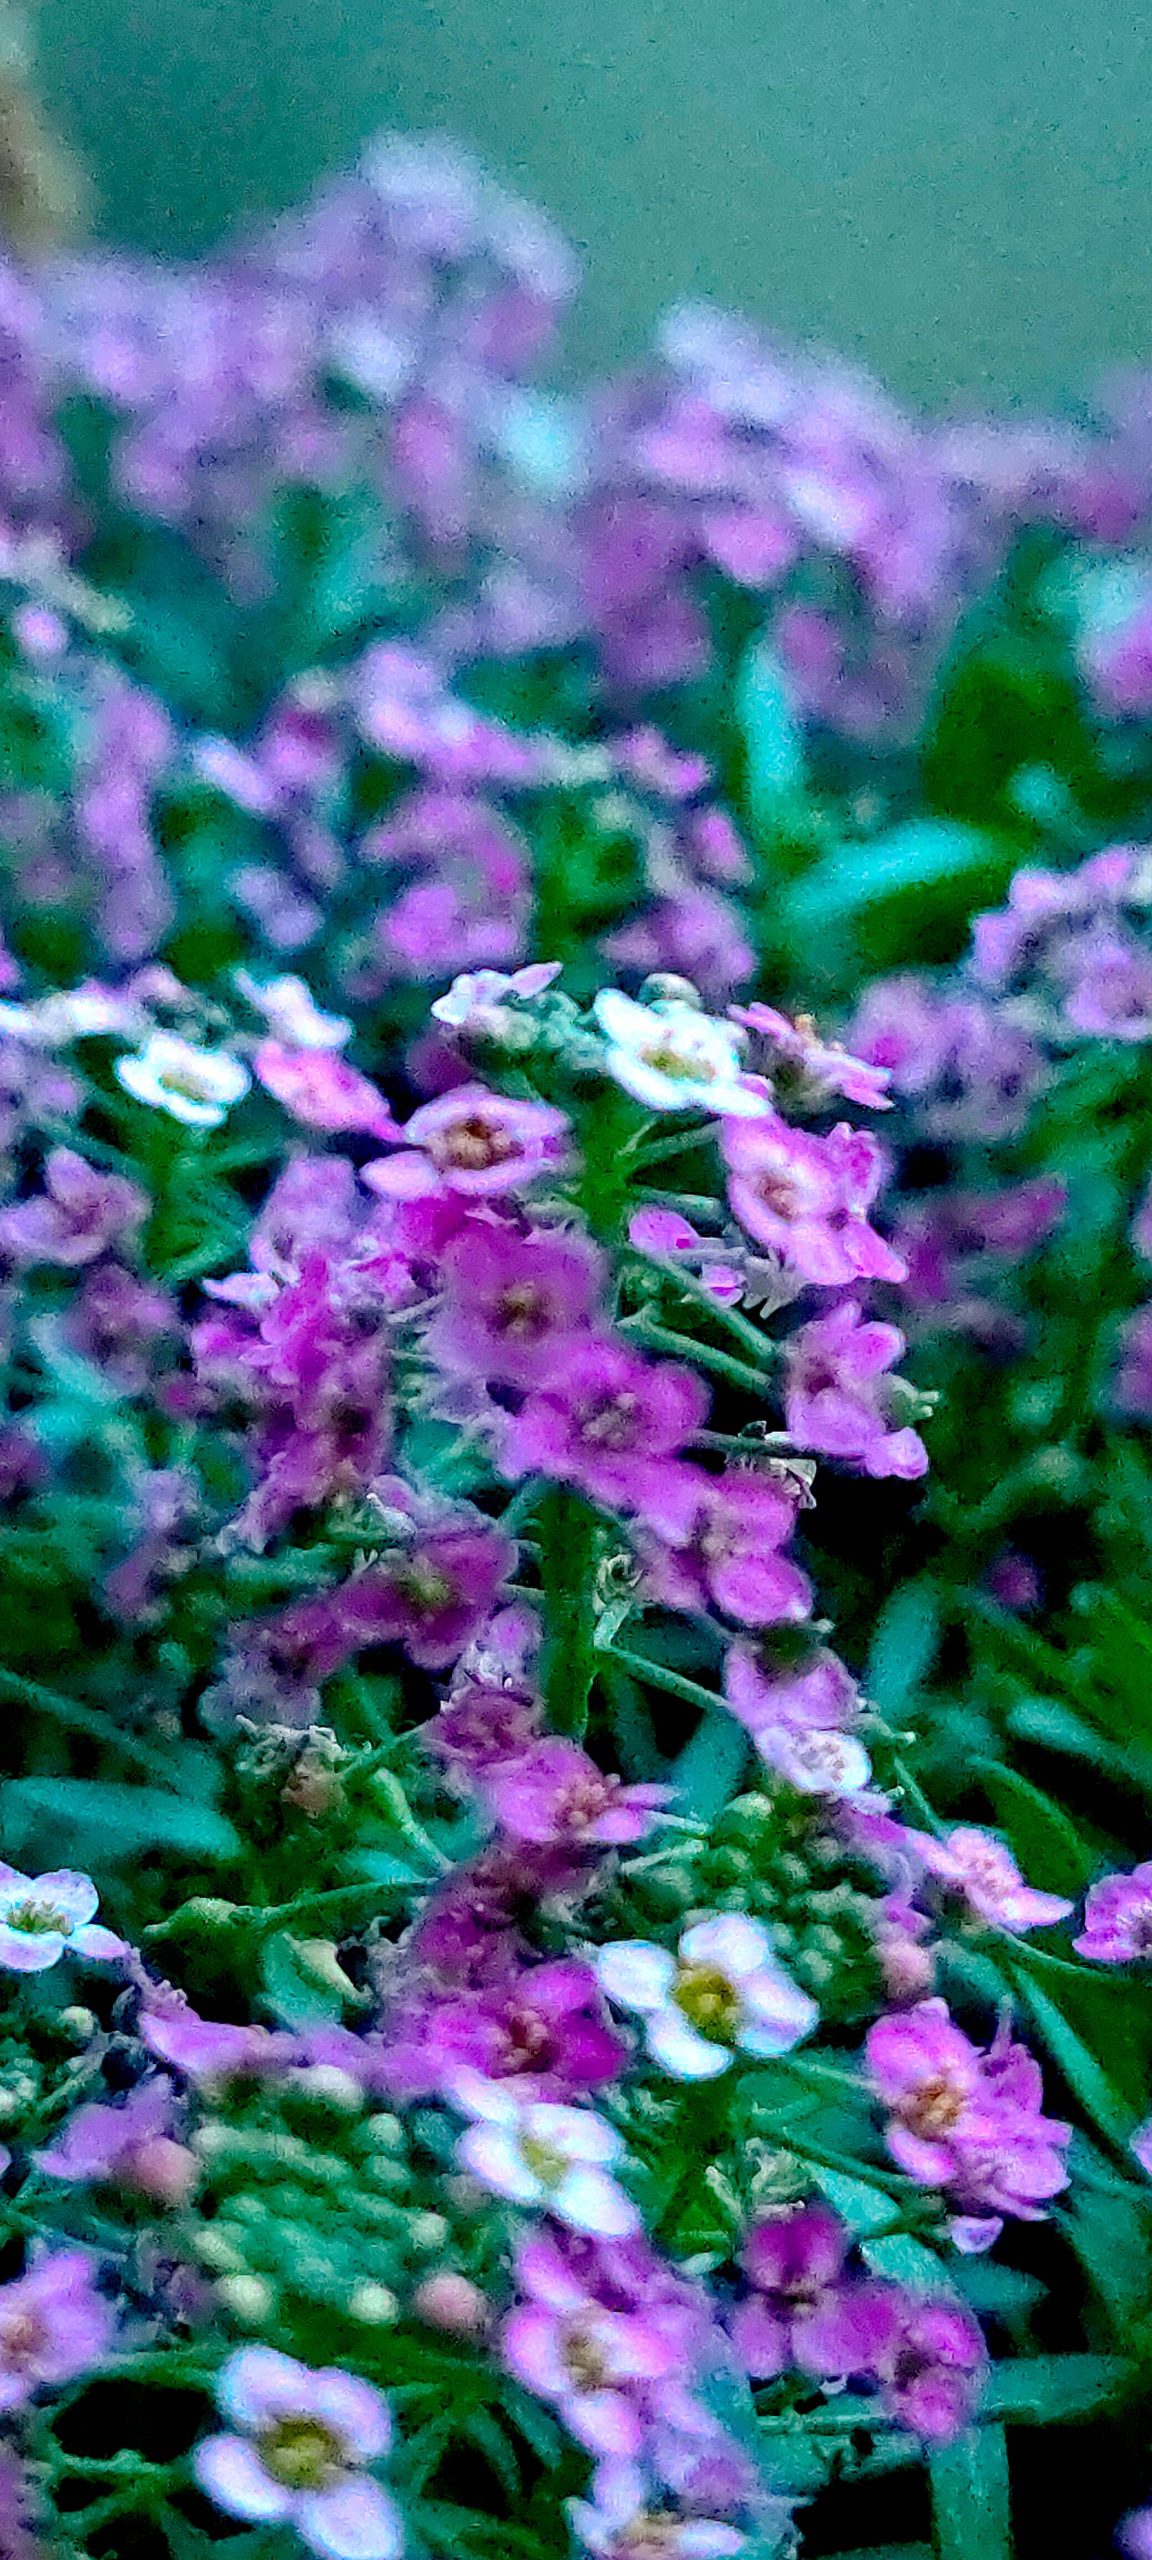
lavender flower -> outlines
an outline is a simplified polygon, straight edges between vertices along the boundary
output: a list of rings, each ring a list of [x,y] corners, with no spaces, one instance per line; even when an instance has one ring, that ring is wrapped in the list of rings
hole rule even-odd
[[[97,2291],[91,2259],[80,2249],[64,2248],[46,2254],[21,2277],[0,2287],[0,2411],[20,2409],[41,2386],[66,2382],[100,2364],[110,2347],[115,2329],[112,2308]]]
[[[457,2158],[483,2186],[517,2204],[538,2207],[575,2231],[622,2238],[640,2227],[639,2211],[610,2172],[626,2156],[618,2133],[590,2110],[522,2099],[508,2082],[488,2083],[477,2074],[460,2072],[454,2082],[453,2101],[475,2119],[457,2143]]]
[[[1073,1941],[1078,1952],[1093,1961],[1112,1965],[1152,1959],[1152,1862],[1145,1862],[1126,1874],[1108,1875],[1092,1886],[1085,1901],[1083,1930]]]

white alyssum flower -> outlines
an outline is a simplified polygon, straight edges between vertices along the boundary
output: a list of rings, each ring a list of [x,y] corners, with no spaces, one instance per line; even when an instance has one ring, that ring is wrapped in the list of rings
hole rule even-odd
[[[673,998],[655,1005],[641,1004],[615,988],[598,992],[592,1009],[608,1045],[604,1065],[615,1081],[651,1110],[666,1111],[702,1107],[722,1117],[761,1118],[771,1110],[770,1098],[742,1074],[739,1034],[733,1026],[715,1019],[685,1000]]]
[[[673,2077],[705,2080],[727,2071],[737,2049],[765,2057],[786,2053],[814,2030],[820,2020],[817,2005],[791,1978],[776,1958],[768,1931],[751,1917],[725,1913],[694,1924],[682,1936],[676,1953],[646,1941],[620,1941],[603,1946],[593,1958],[598,1979],[609,2001],[642,2017],[646,2043],[655,2060]]]
[[[207,1129],[221,1125],[231,1107],[247,1093],[251,1080],[248,1069],[231,1052],[207,1050],[170,1033],[153,1030],[142,1050],[117,1058],[114,1071],[119,1082],[137,1100],[153,1108],[161,1108],[188,1126]]]
[[[454,2076],[453,2101],[474,2119],[457,2143],[457,2157],[480,2184],[518,2204],[542,2209],[573,2229],[604,2238],[624,2237],[640,2228],[639,2210],[610,2173],[626,2156],[619,2134],[592,2110],[541,2101],[524,2101],[507,2082],[494,2083],[467,2067]]]
[[[250,1005],[263,1016],[275,1038],[291,1048],[332,1051],[345,1047],[354,1027],[349,1019],[325,1013],[318,1006],[305,980],[289,974],[261,983],[246,970],[236,969],[234,983]]]
[[[781,1726],[759,1729],[753,1735],[762,1760],[800,1793],[844,1800],[859,1794],[868,1784],[871,1774],[871,1763],[863,1744],[853,1735],[836,1728]]]
[[[108,1033],[140,1038],[147,1026],[147,1018],[139,1004],[130,996],[94,983],[67,990],[59,990],[28,1003],[0,1002],[0,1035],[10,1035],[36,1047],[53,1048],[84,1038]]]

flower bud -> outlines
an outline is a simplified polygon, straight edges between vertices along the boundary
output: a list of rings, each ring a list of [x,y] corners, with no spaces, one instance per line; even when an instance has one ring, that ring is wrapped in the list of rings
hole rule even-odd
[[[348,2308],[352,2318],[366,2325],[387,2326],[398,2317],[400,2306],[396,2296],[386,2285],[374,2280],[367,2280],[357,2285],[350,2298]]]
[[[275,2298],[272,2287],[263,2278],[247,2273],[224,2276],[217,2285],[218,2298],[237,2320],[250,2327],[263,2326],[271,2317],[275,2308]]]
[[[446,2270],[425,2279],[415,2290],[411,2298],[411,2308],[417,2317],[435,2328],[460,2336],[475,2335],[484,2327],[489,2308],[487,2298],[481,2290],[462,2274]]]

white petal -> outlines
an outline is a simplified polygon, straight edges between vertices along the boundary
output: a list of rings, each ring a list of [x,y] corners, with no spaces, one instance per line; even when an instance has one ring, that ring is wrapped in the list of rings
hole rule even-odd
[[[767,1930],[758,1922],[742,1914],[728,1913],[697,1923],[685,1932],[680,1942],[680,1961],[693,1965],[715,1966],[734,1982],[738,1982],[772,1961],[772,1944]]]
[[[471,2065],[461,2064],[451,2071],[450,2092],[452,2103],[474,2118],[509,2127],[517,2125],[523,2113],[523,2105],[511,2082],[494,2082]]]
[[[647,2041],[654,2058],[674,2077],[686,2079],[708,2079],[720,2076],[731,2065],[732,2055],[728,2048],[701,2036],[677,2007],[670,2005],[647,2023]]]
[[[479,2182],[490,2190],[519,2203],[534,2204],[545,2200],[545,2190],[541,2181],[529,2167],[513,2134],[501,2126],[474,2123],[459,2139],[456,2156]]]
[[[642,1006],[618,989],[601,989],[594,998],[593,1009],[600,1028],[611,1043],[627,1047],[637,1044],[645,1044],[652,1038],[654,1018],[649,1008]]]
[[[525,2137],[546,2147],[562,2158],[577,2162],[604,2163],[618,2157],[623,2147],[618,2132],[592,2111],[546,2102],[536,2102],[527,2106],[523,2115],[523,2132]]]
[[[292,2505],[292,2493],[266,2471],[255,2448],[241,2436],[218,2434],[203,2440],[193,2450],[194,2475],[207,2496],[227,2513],[254,2521],[278,2521],[288,2516]]]
[[[579,2165],[570,2170],[548,2199],[549,2210],[573,2228],[600,2237],[626,2237],[641,2227],[641,2218],[637,2207],[618,2185],[599,2168]]]
[[[293,2521],[306,2544],[324,2560],[395,2560],[403,2547],[403,2529],[397,2507],[375,2481],[363,2475],[351,2475],[327,2489],[298,2495],[293,2505]]]
[[[738,2042],[743,2049],[760,2055],[784,2053],[811,2033],[819,2025],[820,2013],[816,2003],[787,1977],[779,1977],[769,1986],[756,1985],[756,2001],[749,2000],[738,2031]]]
[[[301,2390],[308,2377],[308,2369],[285,2353],[266,2346],[254,2345],[236,2350],[222,2367],[216,2381],[216,2398],[223,2413],[243,2428],[259,2428],[277,2416],[294,2413],[299,2407]]]
[[[666,2004],[676,1973],[676,1960],[668,1950],[644,1941],[620,1941],[601,1947],[593,1957],[594,1968],[601,1986],[608,1998],[622,2006],[642,2013],[658,2010]]]

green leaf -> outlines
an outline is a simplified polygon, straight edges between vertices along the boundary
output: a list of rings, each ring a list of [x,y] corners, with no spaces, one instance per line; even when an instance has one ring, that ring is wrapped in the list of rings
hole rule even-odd
[[[990,2414],[1009,2423],[1052,2424],[1087,2418],[1119,2397],[1129,2385],[1138,2368],[1127,2358],[1088,2353],[1020,2358],[995,2364],[988,2383],[986,2404]]]
[[[901,1584],[883,1605],[874,1626],[865,1678],[866,1692],[887,1716],[905,1714],[931,1667],[939,1639],[939,1604],[934,1586],[925,1579]]]
[[[1042,1989],[1030,1962],[1030,1951],[1015,1949],[1006,1964],[1054,2058],[1085,2111],[1110,2141],[1126,2152],[1137,2118],[1134,2104],[1126,2103],[1099,2059],[1056,2002]],[[1089,1983],[1084,1986],[1090,1998],[1095,1994],[1095,1986]]]
[[[8,1781],[0,1792],[0,1815],[6,1840],[14,1847],[16,1835],[25,1840],[40,1823],[59,1837],[77,1835],[75,1853],[102,1865],[112,1864],[148,1847],[165,1847],[195,1859],[226,1859],[240,1854],[241,1841],[231,1821],[213,1807],[161,1790],[64,1777],[51,1779],[31,1777]]]
[[[801,794],[806,780],[803,737],[781,666],[767,639],[757,638],[746,651],[737,676],[734,701],[736,717],[744,742],[747,761],[747,796],[754,820],[768,830],[780,814],[781,804]]]
[[[992,1761],[974,1763],[972,1774],[979,1778],[1030,1884],[1077,1899],[1093,1877],[1099,1862],[1094,1848],[1086,1842],[1069,1816],[1035,1785],[1014,1770]]]
[[[1012,2560],[1009,2471],[1005,2435],[1001,2426],[987,2426],[968,2431],[955,2442],[931,2454],[928,2464],[932,2498],[935,2560]]]
[[[671,1775],[678,1805],[688,1814],[710,1823],[739,1788],[747,1760],[748,1738],[742,1726],[722,1708],[703,1717],[695,1734],[673,1764]]]
[[[783,895],[787,922],[801,937],[832,922],[847,923],[892,900],[945,886],[959,889],[997,865],[997,846],[983,831],[949,821],[928,818],[909,821],[870,843],[843,845],[790,886]]]

